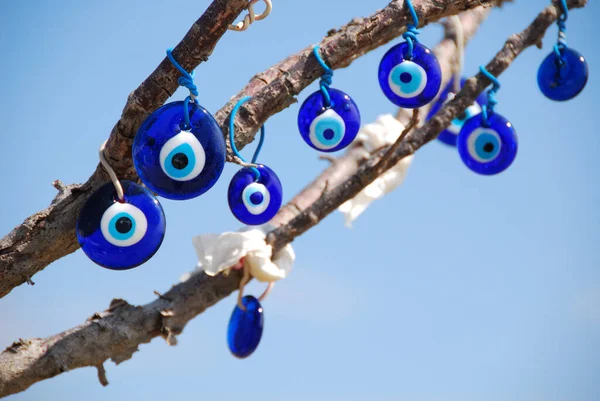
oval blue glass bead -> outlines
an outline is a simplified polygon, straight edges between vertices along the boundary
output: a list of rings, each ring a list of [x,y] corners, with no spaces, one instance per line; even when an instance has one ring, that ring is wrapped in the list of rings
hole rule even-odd
[[[581,54],[571,48],[561,49],[563,64],[561,65],[556,54],[552,53],[545,58],[538,71],[538,85],[541,91],[547,98],[557,101],[564,101],[569,100],[577,96],[583,89],[587,83],[589,72],[587,62]]]
[[[246,311],[241,310],[237,304],[233,312],[229,321],[227,338],[228,340],[228,346],[232,354],[239,358],[245,358],[252,354],[258,346],[262,337],[264,321],[263,310],[258,300],[252,296],[244,296],[241,303],[245,306]]]
[[[282,186],[280,181],[276,174],[268,167],[263,165],[258,165],[257,168],[260,173],[260,177],[257,181],[255,175],[251,169],[247,167],[242,168],[235,174],[230,183],[228,193],[228,201],[230,209],[236,218],[241,222],[248,225],[258,225],[263,224],[269,221],[276,215],[280,208],[282,203]]]
[[[511,123],[502,116],[493,112],[488,117],[489,123],[488,127],[482,125],[482,120],[481,116],[474,117],[466,121],[461,130],[457,140],[457,146],[460,157],[468,168],[479,174],[486,175],[492,175],[497,174],[507,169],[512,163],[516,157],[518,147],[518,143],[516,133]]]
[[[224,138],[221,130],[214,118],[207,110],[194,103],[189,103],[190,128],[185,130],[184,108],[182,100],[164,105],[149,116],[140,127],[134,139],[132,150],[133,161],[139,177],[150,190],[163,197],[176,200],[184,200],[196,197],[209,190],[218,180],[224,167],[226,150]]]
[[[451,146],[456,146],[458,135],[463,125],[468,119],[481,113],[482,106],[487,104],[485,94],[481,93],[474,103],[466,109],[464,113],[453,120],[450,126],[440,133],[438,137],[439,140],[444,143]],[[454,77],[439,96],[437,101],[432,105],[427,117],[427,120],[431,119],[440,109],[448,101],[455,95],[454,90]],[[461,89],[464,85],[466,79],[462,77],[461,82]]]
[[[434,99],[441,87],[441,69],[437,58],[428,48],[417,42],[414,43],[413,55],[410,59],[406,58],[408,44],[404,42],[393,47],[385,54],[380,63],[378,76],[381,89],[391,102],[403,108],[416,108],[426,105]]]
[[[121,182],[124,192],[124,203],[118,202],[116,191],[112,183],[106,184],[96,191],[86,202],[80,212],[76,225],[77,237],[83,251],[92,261],[105,268],[116,270],[124,270],[133,268],[144,263],[152,257],[160,247],[165,234],[166,222],[162,207],[154,195],[145,188],[133,182],[125,180]]]
[[[331,100],[331,107],[326,108],[321,91],[313,92],[303,103],[298,114],[298,124],[299,130],[305,142],[314,149],[323,152],[332,152],[340,150],[348,146],[355,138],[360,128],[361,121],[359,109],[349,95],[337,89],[329,88],[329,92]]]

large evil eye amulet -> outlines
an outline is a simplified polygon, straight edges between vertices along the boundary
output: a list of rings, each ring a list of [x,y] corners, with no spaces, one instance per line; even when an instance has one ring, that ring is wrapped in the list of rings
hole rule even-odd
[[[565,0],[560,0],[560,5],[562,9],[562,13],[557,21],[559,29],[558,42],[554,47],[554,51],[546,57],[540,66],[537,77],[538,85],[541,91],[547,98],[557,101],[564,101],[569,100],[577,96],[584,88],[587,82],[589,74],[588,66],[585,59],[581,54],[567,46],[566,35],[566,22],[568,15],[568,9]]]
[[[304,102],[300,110],[298,118],[298,126],[303,139],[311,147],[322,152],[332,152],[340,150],[348,146],[355,138],[360,128],[360,114],[357,105],[347,94],[339,90],[330,88],[329,93],[331,100],[331,105],[327,107],[320,92],[313,93]]]
[[[332,152],[340,150],[348,146],[356,137],[360,128],[360,113],[356,104],[349,95],[339,90],[330,87],[333,70],[324,62],[319,53],[319,46],[314,46],[313,53],[325,72],[321,78],[320,86],[322,90],[312,93],[303,103],[298,114],[298,127],[304,141],[313,148],[322,152]]]
[[[245,167],[239,170],[231,180],[228,192],[228,201],[230,209],[236,218],[241,222],[248,225],[260,225],[268,222],[276,215],[280,208],[282,203],[282,188],[280,180],[274,172],[266,166],[262,165],[258,165],[254,168],[258,171],[258,175],[251,167]]]
[[[142,264],[151,258],[159,248],[164,238],[166,221],[162,208],[156,197],[145,188],[131,181],[122,181],[123,200],[119,199],[115,186],[111,183],[104,185],[87,200],[80,212],[76,226],[77,237],[83,251],[90,259],[99,265],[109,269],[122,270],[133,268]]]
[[[587,62],[581,54],[570,48],[564,48],[559,50],[560,56],[554,53],[549,54],[542,63],[538,71],[538,85],[541,91],[547,98],[557,101],[564,101],[569,100],[577,96],[584,88],[587,82],[589,73]]]
[[[494,113],[489,115],[487,124],[482,124],[482,120],[480,116],[473,117],[466,121],[462,128],[458,137],[457,144],[458,151],[461,158],[467,167],[478,174],[487,175],[492,175],[497,174],[505,170],[512,164],[516,157],[518,146],[516,133],[512,124],[501,115]]]
[[[141,126],[134,140],[132,152],[135,167],[140,178],[148,188],[160,196],[170,199],[182,200],[196,197],[207,191],[216,183],[222,172],[225,160],[225,142],[219,126],[212,116],[202,107],[194,103],[187,104],[190,125],[186,127],[184,102],[178,101],[163,106],[149,116]]]
[[[222,132],[213,116],[205,109],[199,105],[196,97],[198,93],[193,81],[193,76],[183,69],[175,60],[170,49],[166,53],[169,59],[182,75],[178,82],[190,90],[190,95],[183,101],[166,104],[151,114],[140,127],[134,139],[132,151],[134,165],[140,178],[148,188],[157,194],[168,199],[182,200],[194,198],[208,191],[217,181],[224,167],[226,147]]]
[[[412,57],[407,57],[408,43],[401,43],[391,48],[384,56],[379,66],[379,82],[382,90],[391,102],[403,108],[419,108],[431,102],[437,94],[441,85],[441,69],[437,59],[428,48],[419,43],[415,43]]]
[[[444,143],[451,146],[456,146],[458,135],[464,124],[470,118],[480,114],[482,110],[482,106],[486,105],[486,99],[484,94],[480,94],[474,103],[466,109],[463,113],[452,120],[451,125],[441,132],[438,137],[439,140]],[[454,77],[451,81],[441,93],[437,101],[433,105],[428,113],[427,120],[431,119],[441,108],[445,104],[456,96],[455,90]],[[460,87],[462,88],[467,79],[461,79]]]
[[[228,347],[233,355],[239,358],[246,358],[255,351],[259,344],[263,333],[264,321],[263,309],[258,299],[252,296],[245,296],[240,300],[245,309],[241,309],[239,305],[235,307],[230,319],[227,332]]]
[[[402,35],[406,41],[394,46],[385,54],[380,63],[378,76],[381,89],[390,101],[400,107],[413,109],[421,107],[432,101],[439,92],[441,85],[441,69],[437,58],[429,49],[418,42],[417,35],[418,18],[410,0],[405,0],[404,4],[409,10],[413,23],[407,25],[407,31]]]

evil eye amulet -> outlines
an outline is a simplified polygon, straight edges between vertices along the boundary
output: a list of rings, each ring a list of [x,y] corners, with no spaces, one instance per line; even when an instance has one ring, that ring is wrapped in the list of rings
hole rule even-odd
[[[133,143],[132,153],[135,167],[140,178],[149,189],[161,196],[169,199],[182,200],[194,198],[209,190],[217,181],[224,167],[226,150],[224,138],[221,129],[211,114],[205,109],[191,101],[188,106],[191,127],[185,127],[184,108],[182,101],[177,101],[163,106],[150,115],[143,123],[139,129]]]
[[[474,117],[466,121],[458,137],[457,144],[458,151],[461,158],[468,168],[479,174],[486,175],[492,175],[497,174],[507,169],[512,163],[516,157],[518,145],[516,133],[511,123],[499,114],[492,113],[488,118],[489,126],[483,126],[481,116]]]
[[[236,218],[241,222],[248,225],[260,225],[269,221],[276,215],[280,208],[282,203],[282,188],[281,183],[276,174],[269,168],[263,165],[258,165],[257,168],[261,176],[257,179],[252,169],[245,167],[239,170],[231,180],[228,192],[228,201],[230,209]]]
[[[323,152],[332,152],[340,150],[348,146],[355,138],[360,128],[360,115],[358,107],[352,99],[345,93],[336,89],[328,88],[332,106],[326,108],[322,94],[319,90],[310,95],[301,106],[298,117],[299,130],[305,142],[314,149]]]
[[[564,101],[569,100],[577,96],[583,89],[587,82],[589,73],[587,62],[581,54],[570,48],[560,50],[563,59],[558,57],[554,52],[548,55],[541,65],[538,71],[538,85],[543,94],[549,99],[557,101]]]
[[[413,56],[407,59],[408,44],[404,42],[393,47],[384,55],[379,67],[379,82],[382,90],[391,102],[401,107],[411,109],[421,107],[429,103],[435,98],[441,87],[441,70],[438,60],[431,50],[417,42],[414,43]]]
[[[236,306],[229,321],[227,338],[228,340],[228,346],[233,355],[239,358],[245,358],[252,354],[258,346],[262,336],[264,323],[263,309],[259,301],[254,296],[244,296],[241,301],[246,310],[242,310],[239,306]]]
[[[452,146],[456,146],[458,134],[466,121],[470,118],[480,114],[482,110],[482,106],[486,104],[486,98],[484,94],[480,94],[475,103],[468,107],[463,113],[452,120],[451,125],[439,134],[438,139],[445,144]],[[445,104],[449,101],[456,95],[454,92],[454,79],[452,79],[450,83],[445,88],[431,108],[426,120],[431,119],[441,108]],[[463,78],[461,81],[461,89],[466,81],[467,80]]]
[[[124,193],[124,202],[119,202],[116,191],[112,183],[105,184],[91,196],[84,205],[77,220],[76,229],[77,237],[83,251],[90,259],[99,265],[109,269],[122,270],[133,268],[144,263],[152,257],[159,248],[164,238],[166,222],[162,207],[154,195],[145,188],[131,181],[121,181]]]

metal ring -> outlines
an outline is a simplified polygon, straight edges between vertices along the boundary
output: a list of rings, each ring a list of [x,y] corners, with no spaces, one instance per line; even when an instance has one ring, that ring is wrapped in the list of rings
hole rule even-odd
[[[244,31],[255,21],[265,19],[270,13],[272,9],[272,5],[271,0],[262,0],[266,4],[266,9],[260,14],[256,15],[254,11],[254,5],[261,0],[251,0],[247,6],[248,14],[244,16],[244,20],[235,24],[231,24],[228,29],[240,32],[240,31]]]

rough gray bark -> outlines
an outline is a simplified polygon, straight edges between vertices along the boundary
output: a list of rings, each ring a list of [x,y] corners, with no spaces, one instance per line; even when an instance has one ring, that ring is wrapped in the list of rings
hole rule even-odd
[[[108,180],[102,168],[98,167],[88,181],[81,185],[62,186],[59,193],[48,208],[31,216],[0,241],[0,297],[7,295],[13,288],[26,282],[32,284],[31,277],[54,261],[77,250],[79,246],[75,234],[75,223],[80,209],[89,196],[101,185]],[[253,96],[241,109],[236,120],[236,143],[239,149],[253,140],[256,131],[268,118],[296,101],[295,96],[321,75],[321,70],[311,53],[312,45],[253,78],[250,83],[215,115],[225,135],[228,131],[227,120],[231,110],[241,96]],[[106,155],[120,178],[137,180],[131,158],[131,144],[138,127],[148,114],[159,108],[176,89],[179,72],[165,59],[149,77],[130,95],[120,120],[112,130],[106,149]],[[321,44],[322,54],[333,69],[347,67],[353,60],[399,36],[404,31],[409,15],[402,1],[395,1],[367,18],[358,18],[339,29],[330,31]],[[246,4],[248,0],[215,0],[174,50],[174,55],[184,68],[191,70],[208,57],[219,39]],[[483,5],[494,5],[510,0],[413,0],[422,26],[447,16]],[[233,160],[229,151],[228,161]]]
[[[113,300],[109,310],[93,316],[81,325],[60,334],[44,339],[18,340],[0,355],[0,397],[26,389],[35,382],[57,375],[67,370],[85,366],[98,367],[100,379],[105,380],[102,363],[109,358],[118,363],[130,358],[140,344],[145,343],[159,335],[165,337],[170,345],[176,344],[176,335],[180,333],[188,321],[237,289],[241,278],[240,272],[234,270],[229,276],[221,275],[211,278],[203,274],[194,275],[187,281],[177,285],[156,300],[146,305],[135,307],[122,300]],[[392,165],[432,139],[473,101],[488,84],[480,75],[472,78],[455,101],[451,102],[433,119],[414,132],[399,147],[383,149],[359,167],[351,178],[344,179],[348,171],[340,171],[340,164],[335,163],[328,169],[325,181],[334,180],[337,174],[342,184],[321,196],[324,179],[318,179],[293,202],[301,205],[304,199],[317,198],[314,202],[308,201],[305,211],[277,230],[272,235],[278,245],[297,236],[315,223],[310,218],[311,213],[319,218],[319,210],[331,210],[333,203],[342,203],[370,183],[371,177],[384,171],[387,165],[374,169],[383,154],[393,149],[392,155],[386,164]],[[557,12],[552,6],[543,11],[527,29],[520,34],[512,36],[488,66],[491,72],[498,75],[527,47],[540,42],[547,28],[557,17]],[[573,7],[585,6],[586,0],[573,0],[568,3]],[[450,58],[440,60],[446,65],[452,62]],[[360,163],[360,157],[355,160],[348,159],[350,163]],[[444,41],[441,46],[450,46],[448,41]],[[440,54],[453,55],[451,51]],[[286,220],[280,216],[281,222],[285,224]],[[356,146],[349,153],[356,151]]]

